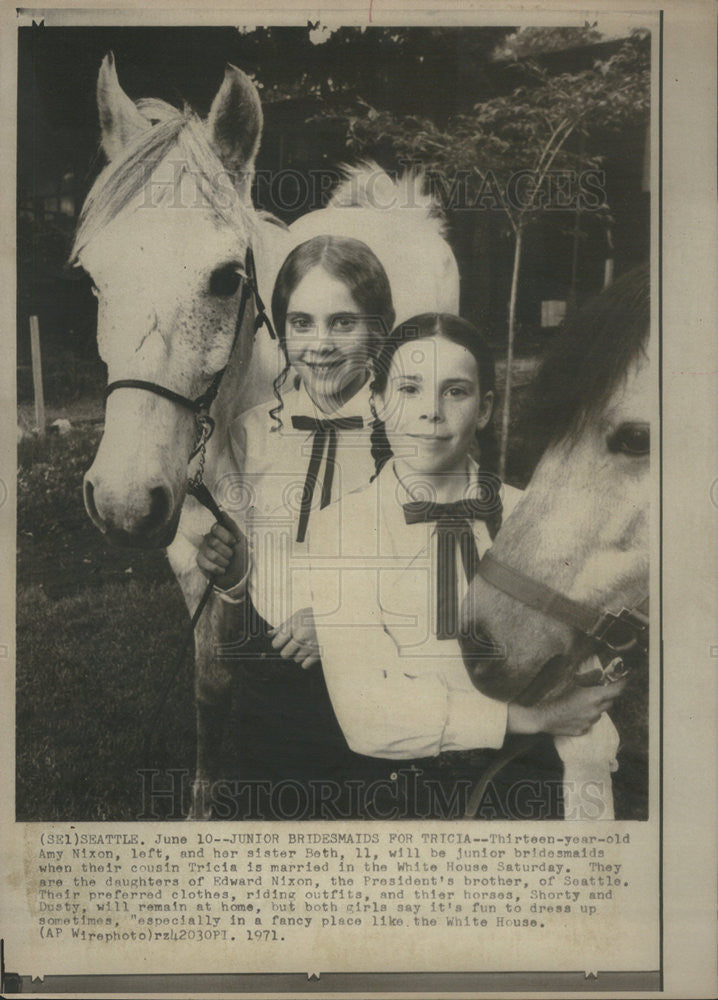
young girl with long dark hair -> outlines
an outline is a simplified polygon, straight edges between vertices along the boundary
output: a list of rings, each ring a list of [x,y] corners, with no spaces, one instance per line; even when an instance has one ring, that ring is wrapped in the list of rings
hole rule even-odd
[[[495,454],[492,421],[495,393],[491,351],[474,326],[455,316],[424,314],[404,323],[382,342],[374,363],[372,449],[378,473],[369,486],[314,514],[309,536],[309,592],[313,611],[298,612],[274,640],[283,655],[309,666],[321,656],[324,670],[299,671],[315,678],[315,704],[305,713],[306,741],[324,731],[323,753],[333,749],[332,758],[312,771],[323,778],[321,799],[312,798],[315,817],[403,818],[408,817],[458,818],[479,775],[496,762],[499,749],[516,734],[541,734],[528,752],[502,769],[489,786],[479,814],[489,818],[556,818],[561,816],[562,765],[551,737],[587,733],[624,687],[580,689],[546,706],[527,707],[490,700],[472,686],[458,647],[461,598],[481,556],[520,495],[484,467],[482,456]],[[282,689],[276,689],[277,703],[264,705],[269,720],[283,703]],[[296,735],[286,732],[286,758],[291,759]],[[227,573],[231,548],[217,558]],[[284,779],[295,772],[285,764]],[[333,711],[326,712],[328,690]]]
[[[493,364],[488,346],[474,326],[456,316],[425,314],[404,322],[379,349],[372,386],[376,413],[375,454],[383,456],[382,470],[369,487],[348,496],[316,517],[309,540],[311,596],[319,652],[332,705],[349,746],[364,762],[352,771],[381,790],[382,798],[365,798],[365,814],[460,817],[474,782],[496,759],[499,748],[516,734],[539,734],[529,750],[502,769],[488,788],[482,816],[508,818],[556,818],[562,815],[561,796],[563,769],[552,736],[586,733],[624,687],[622,683],[599,689],[581,688],[547,706],[525,707],[489,699],[473,687],[459,648],[461,599],[480,559],[520,496],[484,467],[484,456],[494,454],[492,415],[495,399]]]
[[[260,404],[239,417],[231,427],[226,454],[212,489],[226,515],[203,539],[197,537],[199,567],[215,582],[226,643],[217,655],[236,661],[238,671],[240,727],[239,768],[246,799],[239,807],[243,816],[282,812],[283,804],[248,802],[261,783],[295,782],[298,788],[331,775],[346,745],[336,724],[320,671],[303,672],[290,660],[304,638],[311,653],[311,630],[285,624],[292,611],[303,606],[291,568],[294,551],[302,548],[306,533],[318,511],[346,492],[367,484],[375,471],[371,437],[373,418],[370,405],[369,366],[392,327],[394,316],[390,287],[382,265],[367,245],[350,238],[318,236],[294,248],[279,271],[272,298],[272,313],[286,364],[274,384],[276,402]],[[306,815],[315,815],[313,803],[307,803]]]

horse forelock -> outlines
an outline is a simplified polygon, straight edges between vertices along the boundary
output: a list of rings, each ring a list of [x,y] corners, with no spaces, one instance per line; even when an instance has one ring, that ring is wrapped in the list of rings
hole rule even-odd
[[[645,355],[648,341],[650,317],[650,289],[648,267],[642,267],[625,275],[575,314],[566,324],[542,365],[532,388],[525,423],[540,452],[551,446],[562,443],[570,445],[576,442],[588,426],[599,418],[635,364]]]
[[[394,217],[404,219],[411,215],[420,218],[428,231],[442,238],[446,237],[447,223],[440,203],[429,189],[425,174],[419,170],[409,170],[394,179],[374,161],[366,160],[354,165],[342,165],[343,178],[333,192],[326,207],[331,208],[368,208],[382,211],[403,210]]]
[[[257,220],[252,206],[244,203],[230,183],[221,183],[228,173],[210,144],[204,123],[188,108],[181,111],[159,100],[145,99],[137,102],[138,109],[152,124],[127,145],[120,156],[110,162],[98,176],[84,202],[69,262],[76,263],[84,248],[140,195],[152,182],[152,178],[159,166],[172,155],[177,164],[174,174],[174,185],[157,185],[158,190],[152,192],[151,204],[154,208],[169,203],[176,204],[176,189],[184,176],[191,175],[209,208],[220,221],[245,234],[249,241]]]

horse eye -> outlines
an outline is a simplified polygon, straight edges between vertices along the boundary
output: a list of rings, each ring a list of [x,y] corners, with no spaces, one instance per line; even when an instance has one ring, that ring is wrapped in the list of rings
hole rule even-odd
[[[646,423],[627,423],[620,425],[617,429],[608,439],[608,447],[611,452],[625,454],[637,457],[649,454],[650,450],[650,426]]]
[[[229,297],[235,294],[239,288],[242,280],[242,275],[239,270],[239,265],[236,263],[231,263],[222,266],[214,270],[210,276],[209,291],[211,295],[222,297]]]

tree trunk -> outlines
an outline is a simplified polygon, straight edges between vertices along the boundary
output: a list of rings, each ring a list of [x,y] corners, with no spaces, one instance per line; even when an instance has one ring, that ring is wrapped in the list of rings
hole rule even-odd
[[[580,211],[577,207],[574,211],[574,225],[572,235],[572,253],[571,268],[570,287],[568,307],[569,312],[573,312],[576,307],[578,296],[577,290],[578,280],[578,266],[579,252],[580,230]]]
[[[580,199],[574,211],[574,223],[572,237],[572,253],[570,287],[568,306],[568,312],[571,313],[575,310],[578,298],[578,269],[580,234],[580,218],[581,212],[579,207]],[[579,156],[582,161],[585,154],[585,138],[582,133],[579,138]]]
[[[516,307],[519,271],[522,251],[522,242],[523,230],[520,221],[516,231],[509,308],[507,352],[500,447],[499,477],[503,480],[505,476],[510,413],[513,356],[516,324]]]
[[[614,269],[614,248],[612,231],[609,225],[606,231],[606,239],[608,247],[608,252],[604,262],[604,272],[603,289],[608,287],[613,283]]]

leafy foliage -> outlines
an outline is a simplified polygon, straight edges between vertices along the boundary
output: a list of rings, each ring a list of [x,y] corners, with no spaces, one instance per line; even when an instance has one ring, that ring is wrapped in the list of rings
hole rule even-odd
[[[414,113],[422,109],[440,117],[469,104],[477,90],[481,91],[493,49],[513,30],[509,27],[484,28],[472,32],[462,28],[342,27],[332,30],[317,24],[304,28],[261,28],[242,34],[242,67],[251,72],[258,84],[263,101],[271,102],[288,98],[320,97],[332,104],[338,99],[381,107],[390,107],[397,113]],[[470,88],[456,86],[468,74],[474,83]]]
[[[507,334],[507,375],[502,426],[500,474],[505,473],[510,415],[511,372],[524,230],[529,223],[545,214],[546,183],[555,171],[579,173],[599,167],[605,135],[636,128],[647,121],[650,90],[650,35],[640,29],[624,40],[610,56],[578,70],[555,72],[537,59],[523,59],[519,66],[524,81],[510,93],[479,100],[470,111],[457,113],[444,128],[429,118],[413,115],[402,118],[367,107],[363,115],[347,114],[348,147],[359,156],[389,143],[401,164],[421,169],[437,181],[447,209],[463,185],[465,204],[480,207],[485,197],[503,210],[514,239],[513,263]],[[525,49],[537,51],[555,46],[555,32],[546,37],[543,29],[535,29]],[[595,206],[610,221],[608,204]],[[578,28],[577,41],[586,42],[586,30]],[[519,177],[525,182],[521,193],[518,188]],[[566,28],[560,40],[566,43]]]
[[[347,144],[353,155],[369,155],[375,148],[391,144],[396,161],[424,170],[438,180],[438,193],[452,192],[456,178],[467,179],[473,198],[485,192],[490,178],[496,181],[496,190],[513,226],[519,217],[540,206],[534,201],[529,208],[516,210],[505,194],[510,179],[521,169],[534,173],[534,189],[537,194],[548,169],[577,170],[598,166],[605,135],[638,127],[647,120],[650,88],[649,37],[645,32],[636,32],[605,60],[579,71],[554,74],[536,60],[525,60],[519,67],[525,81],[510,93],[478,101],[470,111],[459,113],[443,129],[428,117],[415,115],[400,117],[389,111],[380,111],[365,103],[361,113],[347,112]],[[573,136],[584,138],[581,144],[567,142]],[[536,29],[535,39],[545,29]]]
[[[534,57],[539,54],[569,49],[582,45],[591,45],[601,41],[603,37],[597,26],[586,23],[582,28],[558,27],[554,28],[538,27],[525,27],[509,35],[498,44],[493,54],[494,61],[516,60],[528,57]]]

